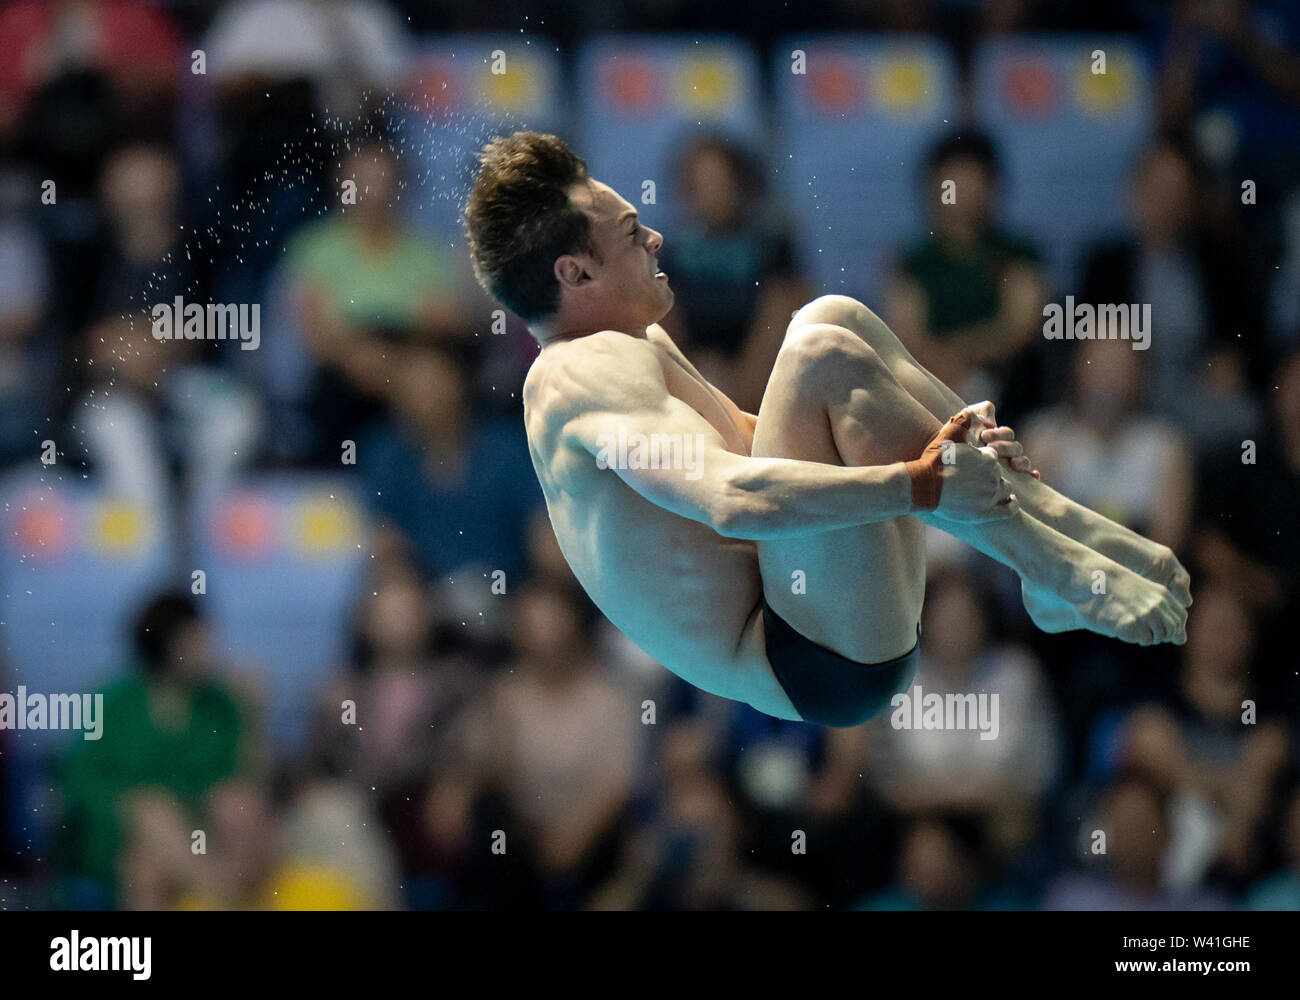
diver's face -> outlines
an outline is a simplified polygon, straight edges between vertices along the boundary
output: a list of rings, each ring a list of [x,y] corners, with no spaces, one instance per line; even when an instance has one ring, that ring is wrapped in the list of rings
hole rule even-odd
[[[657,255],[664,242],[661,234],[640,222],[635,208],[606,184],[592,180],[572,188],[571,199],[590,217],[592,241],[598,256],[576,255],[588,280],[577,286],[583,296],[582,309],[610,328],[643,327],[662,319],[672,307],[674,296],[666,276],[659,268]]]

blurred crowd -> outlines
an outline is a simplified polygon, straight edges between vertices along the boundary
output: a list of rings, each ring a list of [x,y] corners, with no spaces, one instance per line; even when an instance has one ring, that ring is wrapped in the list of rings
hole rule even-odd
[[[290,757],[277,752],[256,694],[226,667],[198,598],[184,588],[161,591],[134,617],[128,663],[103,663],[110,737],[71,743],[47,764],[59,811],[38,843],[21,815],[0,730],[0,905],[135,908],[1300,908],[1300,647],[1288,631],[1300,608],[1300,16],[1289,3],[1187,0],[1136,8],[1108,3],[829,3],[794,22],[789,4],[763,3],[740,25],[728,5],[676,2],[458,4],[409,0],[193,0],[13,0],[0,10],[0,472],[33,466],[44,438],[92,481],[180,512],[195,496],[270,470],[345,470],[368,512],[372,553],[348,623],[351,654],[319,692],[309,739]],[[1042,635],[1028,623],[1014,576],[934,535],[918,682],[926,692],[997,692],[1001,732],[896,730],[887,715],[849,731],[784,722],[688,688],[621,638],[578,589],[550,531],[523,437],[517,392],[535,347],[517,318],[497,337],[463,251],[415,225],[405,210],[421,185],[387,128],[382,95],[421,32],[524,27],[565,43],[594,30],[731,30],[764,45],[789,28],[926,30],[959,40],[1004,31],[1119,29],[1144,40],[1159,74],[1159,132],[1131,167],[1128,229],[1079,252],[1081,287],[1055,288],[1036,246],[1004,221],[997,140],[967,128],[934,144],[914,193],[931,220],[896,256],[879,311],[920,361],[970,399],[993,398],[1050,484],[1177,551],[1193,574],[1187,645],[1140,650],[1086,634]],[[755,412],[790,310],[817,293],[792,252],[798,218],[776,227],[758,210],[772,165],[704,134],[680,151],[684,222],[660,254],[679,299],[665,326],[714,381]],[[262,346],[152,339],[146,309],[179,295],[196,302],[262,303]],[[1054,342],[1041,337],[1043,306],[1071,294],[1080,302],[1151,304],[1150,350],[1118,340]],[[476,599],[454,584],[487,568],[503,570],[509,588],[488,628],[464,629]],[[1215,127],[1201,113],[1206,94],[1232,91],[1240,115],[1235,162],[1209,155]],[[208,101],[185,100],[192,49],[221,66]],[[1240,178],[1255,156],[1269,204],[1243,205]],[[939,179],[956,179],[962,199],[942,205]],[[356,181],[356,204],[338,204],[341,180]],[[342,441],[356,442],[356,466],[340,465]],[[55,203],[40,201],[44,178],[58,178]]]

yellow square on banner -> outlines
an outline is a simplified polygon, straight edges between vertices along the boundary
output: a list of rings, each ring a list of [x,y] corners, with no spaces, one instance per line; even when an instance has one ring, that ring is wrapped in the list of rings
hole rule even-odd
[[[146,523],[141,506],[129,501],[109,500],[97,504],[92,515],[92,525],[91,538],[96,548],[105,553],[120,554],[139,549],[146,542]]]
[[[536,63],[520,50],[504,50],[499,65],[491,57],[481,65],[479,91],[484,101],[495,110],[514,113],[525,112],[539,98],[540,76]]]
[[[674,76],[676,102],[694,114],[715,116],[724,114],[735,105],[737,90],[737,69],[733,60],[729,55],[716,51],[710,54],[694,54],[682,59]]]
[[[1136,91],[1133,69],[1128,61],[1111,55],[1107,60],[1105,72],[1094,73],[1091,58],[1085,58],[1075,77],[1077,99],[1083,111],[1093,117],[1109,117],[1132,104]]]
[[[355,513],[347,501],[334,498],[320,498],[303,501],[298,510],[296,520],[296,540],[303,553],[318,555],[338,550],[354,543],[357,533],[357,525]]]
[[[874,68],[874,95],[879,109],[901,116],[915,113],[936,99],[932,91],[935,78],[926,60],[917,53],[900,52],[884,57]]]

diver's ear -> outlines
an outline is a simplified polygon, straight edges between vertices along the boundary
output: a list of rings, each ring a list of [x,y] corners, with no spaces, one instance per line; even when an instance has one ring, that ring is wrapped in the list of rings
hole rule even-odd
[[[591,280],[592,277],[587,270],[584,261],[575,255],[562,255],[556,259],[554,269],[555,277],[562,287],[575,287]]]

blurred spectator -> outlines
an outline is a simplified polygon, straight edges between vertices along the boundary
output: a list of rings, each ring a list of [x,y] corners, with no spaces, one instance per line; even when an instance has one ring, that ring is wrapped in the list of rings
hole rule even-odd
[[[1026,453],[1034,457],[1044,481],[1084,505],[1178,552],[1185,543],[1193,504],[1194,468],[1186,438],[1177,428],[1161,420],[1140,415],[1140,395],[1144,387],[1144,352],[1135,351],[1130,342],[1116,339],[1060,342],[1074,352],[1071,378],[1063,403],[1027,417],[1019,429]]]
[[[314,758],[328,770],[376,793],[381,801],[397,789],[403,790],[426,773],[430,761],[446,760],[456,752],[468,719],[468,707],[478,695],[485,679],[475,663],[462,655],[439,649],[447,643],[439,636],[430,591],[411,570],[392,570],[377,578],[362,601],[357,623],[353,670],[323,691]],[[356,706],[356,724],[342,724],[340,718],[345,700]]]
[[[392,368],[392,403],[398,419],[377,424],[358,441],[357,460],[367,501],[381,523],[398,527],[412,542],[421,572],[445,586],[454,574],[456,588],[474,591],[467,599],[478,608],[492,585],[489,572],[504,571],[507,583],[522,572],[529,519],[540,499],[519,417],[478,417],[472,408],[464,368],[450,356],[433,348],[409,347],[400,349],[400,362]]]
[[[297,786],[285,814],[283,829],[284,862],[272,877],[267,892],[269,908],[284,910],[340,909],[392,909],[399,900],[397,866],[393,849],[381,830],[367,796],[343,782],[316,779]]]
[[[1189,618],[1189,640],[1182,652],[1178,697],[1171,705],[1148,705],[1133,711],[1117,730],[1102,722],[1094,752],[1143,771],[1162,783],[1169,796],[1169,841],[1162,874],[1167,885],[1183,889],[1197,885],[1212,874],[1238,889],[1259,872],[1261,832],[1288,756],[1288,736],[1269,699],[1261,700],[1253,674],[1254,636],[1244,608],[1232,593],[1218,586],[1198,591],[1195,614]]]
[[[678,188],[682,199],[682,218],[667,236],[659,256],[660,267],[669,275],[676,297],[674,308],[664,322],[665,329],[682,344],[699,370],[748,412],[756,412],[791,314],[810,298],[806,284],[795,272],[791,234],[766,204],[760,168],[738,146],[718,137],[694,138],[679,155],[676,166]]]
[[[53,140],[48,147],[33,143],[49,165],[69,166],[93,168],[94,164],[71,164],[69,153],[86,151],[85,142],[115,122],[155,118],[165,109],[180,67],[180,42],[165,12],[146,0],[19,0],[0,10],[0,36],[7,40],[0,54],[0,138],[18,127],[26,114],[35,138]],[[76,80],[85,73],[105,82],[113,113],[100,122],[89,118],[74,89],[60,98],[55,95],[60,84]]]
[[[502,790],[491,781],[489,742],[464,733],[459,746],[444,745],[442,755],[430,761],[425,778],[408,796],[391,796],[386,817],[401,856],[407,906],[416,909],[492,909],[539,908],[546,896],[534,851],[518,848],[518,839],[505,841],[505,853],[495,853],[491,848],[503,832],[520,831],[522,825]]]
[[[1169,837],[1166,799],[1155,782],[1137,773],[1121,776],[1106,792],[1098,817],[1083,829],[1088,872],[1062,874],[1049,888],[1041,908],[1047,910],[1226,910],[1228,902],[1218,894],[1198,889],[1169,889],[1160,883]],[[1104,851],[1089,853],[1102,843],[1097,834],[1104,834]]]
[[[721,748],[724,775],[735,802],[741,827],[740,848],[754,868],[835,907],[846,905],[889,877],[888,860],[896,833],[893,814],[864,776],[879,766],[879,756],[873,754],[866,727],[831,729],[774,719],[745,706],[734,706]],[[808,841],[806,854],[791,851],[791,830],[803,831]],[[695,719],[706,732],[720,725],[700,710]]]
[[[1300,503],[1300,354],[1300,350],[1283,359],[1270,379],[1269,421],[1258,440],[1247,439],[1206,461],[1200,479],[1201,498],[1195,557],[1205,575],[1228,588],[1262,617],[1263,639],[1261,650],[1266,663],[1276,660],[1285,674],[1292,674],[1295,662],[1293,626],[1300,617],[1300,535],[1288,527]]]
[[[1037,831],[1037,806],[1060,772],[1062,739],[1056,708],[1039,664],[1027,649],[995,640],[988,627],[992,609],[964,573],[952,571],[929,580],[924,612],[922,657],[906,705],[890,709],[877,725],[885,739],[881,759],[872,771],[888,802],[905,814],[957,809],[982,824],[981,834],[993,851],[1008,854],[1022,849]],[[972,710],[965,729],[915,729],[913,724],[917,686],[923,700],[931,696],[987,698],[987,717]]]
[[[558,592],[525,587],[514,596],[516,664],[498,680],[482,723],[476,727],[479,741],[490,745],[495,779],[524,825],[523,836],[533,844],[552,895],[552,905],[575,906],[609,868],[644,750],[639,704],[612,684],[593,657],[590,628],[579,605]]]
[[[996,218],[1000,170],[994,146],[983,134],[967,132],[944,140],[932,150],[926,162],[922,200],[930,214],[933,233],[904,250],[886,300],[888,322],[918,361],[966,399],[1004,398],[994,387],[1003,385],[1016,360],[1040,331],[1047,284],[1039,253],[1025,240],[1003,229]]]
[[[1252,910],[1300,910],[1300,788],[1295,788],[1285,804],[1281,834],[1281,848],[1286,864],[1284,868],[1261,880],[1246,893],[1243,903],[1244,908]]]
[[[983,869],[982,823],[956,813],[917,817],[906,832],[900,854],[898,877],[893,886],[858,903],[853,909],[903,911],[936,910],[999,910],[1024,908],[1025,901],[987,884]]]
[[[391,908],[396,897],[396,879],[388,847],[379,839],[355,792],[314,781],[301,786],[287,810],[277,810],[255,786],[230,780],[215,787],[207,796],[201,825],[202,851],[191,851],[192,836],[187,819],[173,799],[155,794],[135,796],[131,801],[123,875],[122,899],[127,909],[234,910],[367,910]]]
[[[1251,354],[1244,348],[1257,344],[1261,325],[1260,296],[1251,292],[1243,251],[1221,232],[1210,232],[1204,207],[1211,197],[1190,150],[1174,140],[1164,139],[1145,151],[1136,165],[1130,195],[1133,236],[1093,248],[1087,259],[1081,301],[1094,304],[1137,304],[1150,307],[1151,326],[1145,360],[1149,382],[1147,401],[1156,413],[1176,423],[1203,451],[1212,451],[1251,435],[1260,411],[1248,393],[1246,362]]]
[[[60,766],[64,821],[61,826],[61,870],[74,879],[67,905],[103,906],[111,900],[123,843],[122,810],[135,790],[170,794],[183,810],[197,810],[203,795],[218,782],[252,765],[252,746],[246,713],[230,690],[215,676],[207,629],[192,598],[183,593],[168,593],[153,599],[136,620],[134,636],[136,658],[132,675],[110,687],[104,694],[104,733],[98,741],[75,741]],[[175,850],[189,850],[188,836]]]
[[[202,842],[192,837],[196,832],[206,836],[208,831],[196,827],[197,813],[190,815],[173,794],[161,788],[146,786],[122,794],[115,806],[119,819],[121,849],[117,869],[116,905],[123,910],[159,910],[173,908],[194,883],[202,868],[194,849],[203,849]]]
[[[206,55],[209,76],[216,91],[209,129],[189,136],[188,146],[198,167],[202,214],[197,229],[204,244],[211,240],[211,259],[200,260],[206,297],[223,302],[262,302],[268,276],[278,264],[287,239],[299,225],[337,203],[340,192],[329,168],[336,139],[379,114],[378,104],[403,73],[408,42],[403,27],[386,4],[359,0],[243,0],[222,6],[197,45]]]
[[[1295,158],[1283,152],[1300,144],[1300,9],[1288,0],[1180,0],[1169,5],[1169,17],[1159,41],[1162,52],[1159,111],[1166,127],[1196,129],[1207,152],[1231,175],[1254,177],[1269,200],[1300,179]]]
[[[61,366],[57,343],[49,334],[51,278],[46,248],[22,208],[21,180],[0,174],[0,465],[32,455],[41,438],[36,437],[38,429],[51,430],[49,423],[59,404],[56,388]]]
[[[282,851],[281,817],[267,797],[255,785],[229,780],[209,792],[205,806],[204,828],[207,835],[207,854],[197,857],[192,864],[195,870],[194,883],[189,894],[175,901],[177,907],[183,909],[247,909],[269,905],[267,887],[275,878],[276,863]]]
[[[83,375],[89,386],[72,411],[69,428],[102,487],[110,493],[169,509],[181,496],[191,497],[227,484],[250,462],[261,427],[257,398],[220,372],[196,363],[210,342],[154,339],[147,317],[131,319],[111,318],[99,322],[86,333]]]
[[[743,821],[709,757],[708,741],[698,725],[675,725],[665,737],[663,747],[663,786],[657,813],[623,838],[620,865],[591,895],[588,909],[712,910],[717,911],[806,909],[811,898],[791,882],[759,871],[749,864],[742,846],[744,839]],[[789,850],[788,836],[783,849]]]
[[[93,293],[86,296],[82,314],[87,319],[110,314],[147,312],[157,303],[171,304],[177,295],[188,296],[186,253],[179,216],[181,177],[174,155],[161,145],[128,144],[114,151],[106,161],[100,185],[105,227],[103,247],[97,248],[97,277]]]
[[[84,305],[94,294],[97,258],[94,242],[98,212],[95,187],[113,144],[129,137],[164,140],[173,117],[173,92],[181,66],[181,43],[166,12],[146,0],[22,0],[0,8],[0,137],[0,162],[12,155],[14,164],[24,164],[23,183],[27,197],[40,196],[39,210],[53,285],[67,293],[52,300],[52,313],[63,331],[79,329],[89,318]]]
[[[398,330],[413,338],[438,343],[462,340],[475,329],[466,314],[464,263],[404,224],[397,207],[403,187],[402,165],[393,152],[379,142],[365,141],[345,156],[338,178],[339,192],[348,181],[355,185],[355,204],[345,200],[336,214],[300,229],[286,250],[285,265],[299,293],[304,333],[320,358],[328,363],[352,347],[355,339],[378,330]]]
[[[238,0],[220,7],[202,41],[215,81],[225,89],[302,79],[311,81],[321,111],[347,118],[356,115],[366,94],[391,89],[399,80],[407,59],[409,43],[403,25],[387,3],[369,0]]]
[[[262,372],[275,388],[278,402],[294,411],[286,418],[304,423],[312,439],[303,445],[307,458],[322,464],[336,464],[342,439],[355,439],[365,422],[383,413],[382,398],[388,387],[390,353],[395,342],[430,343],[458,350],[467,346],[474,331],[464,264],[403,223],[397,204],[402,186],[400,162],[389,148],[368,139],[345,157],[336,185],[355,184],[355,205],[345,202],[336,214],[304,226],[288,243],[278,281],[284,283],[292,315],[283,318],[292,344],[271,345],[273,350],[298,356],[277,359],[298,371],[290,386],[280,372]]]

